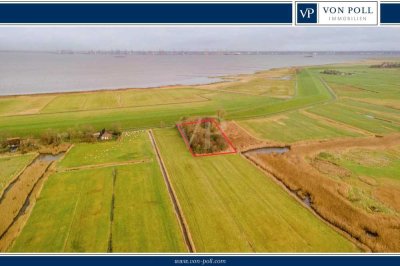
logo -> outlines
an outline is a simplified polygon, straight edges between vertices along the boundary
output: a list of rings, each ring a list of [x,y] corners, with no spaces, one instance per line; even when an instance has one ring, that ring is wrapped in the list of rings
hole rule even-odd
[[[317,5],[316,3],[298,3],[297,6],[297,23],[302,23],[300,24],[307,23],[317,23],[317,16],[318,12]]]
[[[378,1],[317,1],[313,2],[296,2],[296,24],[305,25],[309,24],[326,25],[378,25]]]

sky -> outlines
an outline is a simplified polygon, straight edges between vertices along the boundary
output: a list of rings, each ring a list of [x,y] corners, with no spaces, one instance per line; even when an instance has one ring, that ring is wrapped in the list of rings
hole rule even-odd
[[[307,27],[206,27],[201,27],[0,27],[0,50],[106,50],[230,50],[238,50],[287,51],[356,51],[387,50],[399,50],[400,28],[367,27],[341,28],[321,27],[317,28]]]

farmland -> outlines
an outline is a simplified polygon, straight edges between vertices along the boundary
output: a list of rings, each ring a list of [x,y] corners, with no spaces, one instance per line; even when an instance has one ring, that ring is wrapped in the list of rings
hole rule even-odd
[[[343,237],[302,208],[300,204],[284,193],[282,189],[239,155],[229,155],[204,158],[194,158],[187,152],[184,144],[175,130],[160,130],[155,133],[171,179],[182,205],[197,251],[210,252],[261,252],[284,251],[302,252],[309,251],[356,251],[355,247]]]
[[[145,89],[130,89],[0,97],[0,137],[3,149],[7,149],[7,137],[20,137],[24,140],[35,139],[38,143],[51,133],[58,140],[25,155],[20,152],[0,156],[0,192],[34,159],[38,152],[55,153],[62,144],[73,145],[56,163],[37,161],[22,172],[16,183],[0,203],[2,217],[1,230],[8,233],[0,241],[0,249],[12,252],[311,252],[396,252],[400,251],[398,226],[400,214],[399,196],[400,144],[400,73],[398,68],[385,69],[370,66],[379,60],[365,63],[273,69],[252,74],[227,77],[225,81],[213,84]],[[197,121],[208,117],[219,123],[238,151],[231,154],[208,156],[212,150],[199,151],[205,157],[196,157],[191,154],[175,125],[184,121]],[[101,130],[116,127],[123,134],[115,140],[105,141],[94,138],[74,139],[70,134],[90,129],[88,137]],[[206,130],[198,132],[195,126],[190,133],[203,141],[208,134],[217,144],[218,138]],[[280,155],[275,151],[285,148]],[[35,146],[28,141],[27,147]]]
[[[126,142],[133,140],[140,142],[142,146],[130,146],[130,148],[145,149],[138,154],[130,154],[126,151],[119,150],[119,161],[126,161],[130,158],[147,158],[151,160],[142,163],[102,167],[93,166],[89,169],[57,172],[49,177],[37,202],[30,218],[20,235],[16,240],[11,250],[15,252],[107,252],[181,252],[186,250],[181,232],[170,201],[157,163],[150,152],[151,146],[146,133],[143,132],[124,136]],[[95,156],[98,147],[92,144],[90,150],[82,143],[84,151]],[[69,162],[71,156],[76,156],[72,153],[63,160]],[[89,164],[93,161],[82,161],[83,164]],[[76,146],[79,152],[82,147]]]
[[[250,130],[252,134],[260,138],[268,139],[278,141],[289,143],[297,141],[315,139],[323,139],[339,137],[355,137],[360,136],[360,134],[343,129],[317,120],[295,111],[281,115],[265,118],[259,118],[240,121],[241,125]],[[292,133],[296,131],[296,135]]]

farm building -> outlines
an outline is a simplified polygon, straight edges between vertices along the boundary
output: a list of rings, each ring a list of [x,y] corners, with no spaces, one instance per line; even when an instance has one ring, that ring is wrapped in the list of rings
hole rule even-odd
[[[7,146],[11,151],[13,151],[19,148],[21,143],[21,139],[19,138],[9,138],[6,140]]]
[[[107,131],[106,129],[102,129],[101,131],[93,134],[92,136],[97,139],[103,141],[107,140],[111,140],[113,137],[113,136],[112,132]]]
[[[101,133],[100,140],[111,140],[113,138],[113,134],[109,132],[105,131],[107,132],[104,132],[102,135]]]

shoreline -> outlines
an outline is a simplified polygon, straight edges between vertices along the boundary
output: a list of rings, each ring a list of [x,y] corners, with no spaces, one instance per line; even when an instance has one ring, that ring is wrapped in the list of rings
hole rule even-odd
[[[337,66],[351,64],[372,64],[378,62],[382,62],[386,60],[395,60],[400,59],[399,57],[393,57],[383,58],[371,57],[367,58],[336,63],[316,64],[318,65],[312,64],[308,65],[296,66],[295,65],[282,67],[272,67],[270,68],[252,71],[251,73],[240,73],[228,75],[214,76],[209,76],[204,78],[211,79],[219,79],[219,81],[212,81],[204,83],[186,84],[172,84],[156,86],[140,87],[122,87],[98,89],[91,89],[85,90],[79,89],[75,91],[63,91],[47,92],[29,93],[0,95],[0,99],[22,97],[30,97],[53,96],[76,94],[85,94],[107,92],[120,92],[134,90],[141,90],[164,89],[174,89],[193,88],[205,86],[216,85],[220,84],[221,85],[227,84],[233,82],[242,80],[261,73],[273,70],[287,69],[294,68],[314,67],[333,66]]]
[[[85,90],[79,89],[72,91],[64,91],[46,92],[30,93],[12,94],[0,95],[0,99],[20,97],[29,96],[29,97],[44,96],[54,96],[76,94],[94,93],[105,92],[138,90],[161,89],[178,89],[192,87],[196,87],[213,85],[220,84],[225,84],[236,81],[240,81],[244,78],[256,75],[267,71],[283,69],[311,67],[322,66],[350,64],[369,63],[383,60],[383,58],[363,58],[365,59],[351,60],[347,61],[338,63],[314,64],[298,66],[273,67],[265,69],[251,71],[251,73],[240,73],[228,75],[214,76],[208,76],[204,78],[211,79],[219,79],[219,81],[212,81],[203,83],[187,84],[172,84],[156,86],[140,87],[128,87],[96,89],[91,89]],[[390,59],[394,59],[394,57]]]

